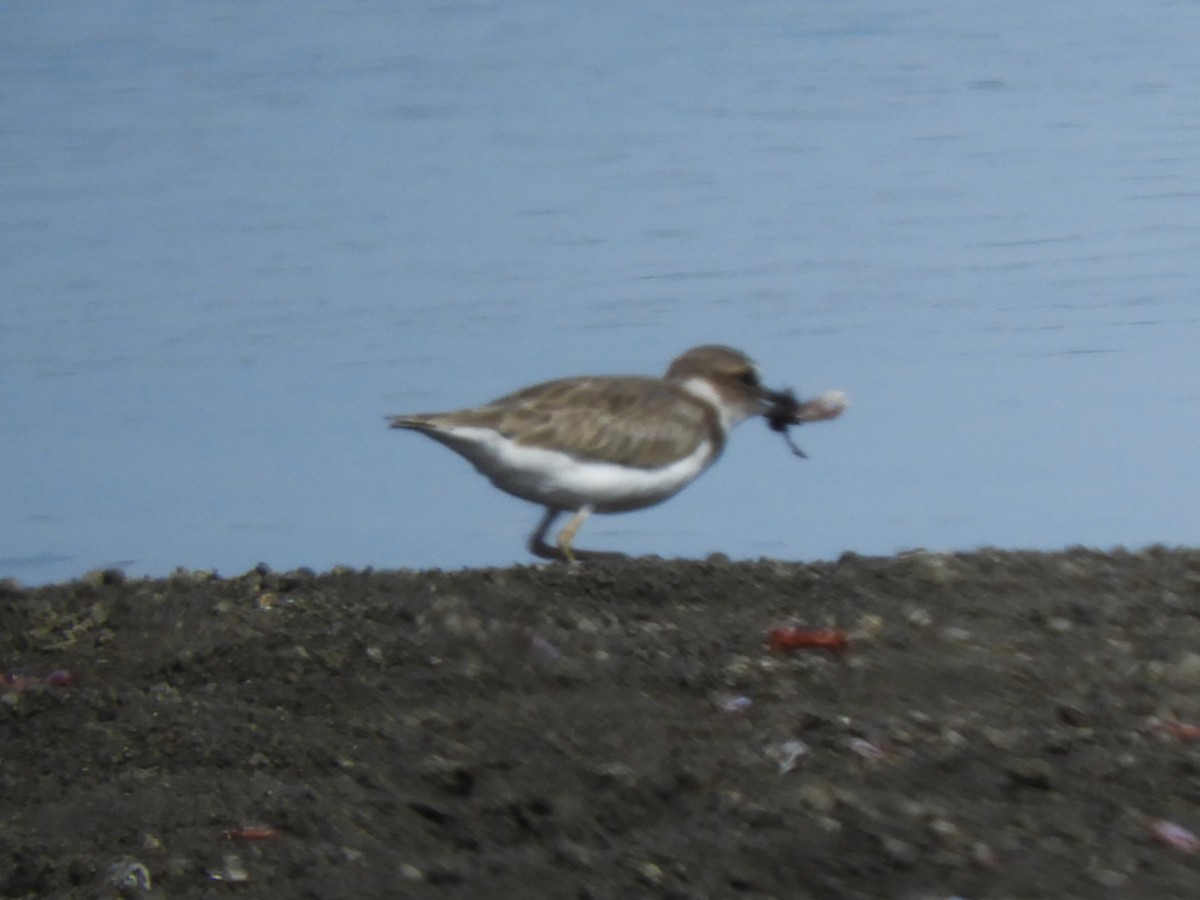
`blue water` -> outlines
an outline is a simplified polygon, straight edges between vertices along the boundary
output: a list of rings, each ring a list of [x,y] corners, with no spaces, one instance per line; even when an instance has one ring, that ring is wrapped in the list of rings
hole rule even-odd
[[[0,575],[36,584],[115,564],[134,574],[165,574],[180,565],[234,574],[253,566],[473,566],[517,562],[540,511],[496,491],[444,447],[384,428],[384,414],[468,406],[545,377],[592,372],[656,372],[693,343],[727,342],[756,356],[768,381],[807,393],[841,387],[854,402],[845,419],[796,432],[811,459],[797,461],[765,426],[745,424],[713,471],[661,508],[589,521],[577,545],[680,556],[828,558],[845,551],[1200,543],[1200,14],[1191,0],[1061,0],[1057,3],[793,2],[650,4],[296,2],[6,2],[0,6]]]

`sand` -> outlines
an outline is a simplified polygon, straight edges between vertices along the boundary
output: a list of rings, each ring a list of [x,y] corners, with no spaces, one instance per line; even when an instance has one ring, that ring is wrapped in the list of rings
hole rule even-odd
[[[1200,897],[1200,856],[1184,828],[1200,832],[1200,728],[1200,625],[1200,551],[1155,548],[1134,552],[915,554],[814,563],[643,560],[456,572],[256,570],[231,578],[186,571],[164,580],[132,580],[115,571],[39,589],[0,585],[0,799],[0,897],[892,898],[909,899]],[[840,630],[847,648],[772,651],[768,634],[783,625]]]

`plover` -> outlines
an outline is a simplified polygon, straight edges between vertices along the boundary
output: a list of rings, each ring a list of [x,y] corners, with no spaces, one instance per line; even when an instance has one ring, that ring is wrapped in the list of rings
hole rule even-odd
[[[528,549],[540,558],[572,560],[621,555],[575,550],[572,545],[577,531],[592,513],[614,513],[646,508],[670,498],[707,469],[721,455],[730,429],[755,414],[767,417],[772,428],[783,431],[787,425],[836,417],[846,404],[836,391],[803,404],[789,391],[772,391],[762,386],[756,365],[746,355],[729,347],[709,345],[690,349],[672,362],[663,378],[634,376],[579,376],[533,385],[479,407],[450,412],[389,416],[390,427],[418,431],[456,451],[502,491],[545,507],[545,513],[529,539]],[[567,511],[574,514],[551,547],[545,536],[557,518]]]

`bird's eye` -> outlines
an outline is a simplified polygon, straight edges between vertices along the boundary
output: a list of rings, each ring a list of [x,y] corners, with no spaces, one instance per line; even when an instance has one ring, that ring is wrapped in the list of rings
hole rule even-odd
[[[746,369],[739,377],[739,381],[747,387],[756,388],[760,386],[760,382],[758,374],[754,369]]]

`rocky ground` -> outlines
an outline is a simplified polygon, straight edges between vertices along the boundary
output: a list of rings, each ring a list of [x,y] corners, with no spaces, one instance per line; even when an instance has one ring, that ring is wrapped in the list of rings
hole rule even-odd
[[[1200,775],[1200,676],[1200,551],[1151,549],[1143,552],[917,554],[813,564],[658,561],[455,572],[251,572],[231,579],[187,571],[165,580],[127,580],[116,571],[38,590],[0,585],[0,897],[888,898],[909,899],[1200,897]],[[771,650],[770,630],[786,624],[843,630],[847,647]]]

